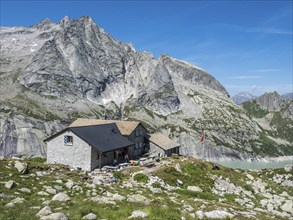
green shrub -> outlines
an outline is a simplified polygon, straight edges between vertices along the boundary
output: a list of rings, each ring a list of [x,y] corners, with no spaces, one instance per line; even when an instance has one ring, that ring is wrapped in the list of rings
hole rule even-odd
[[[139,174],[134,175],[133,179],[138,182],[142,182],[147,183],[149,178],[148,179],[148,175],[147,177],[146,175],[142,173],[137,173]]]
[[[154,182],[152,185],[153,188],[161,188],[161,184],[158,182]]]
[[[45,163],[46,162],[46,158],[38,157],[34,157],[36,158],[29,158],[28,160],[31,162]]]
[[[122,173],[123,172],[117,171],[113,173],[113,177],[116,178],[121,179],[126,176]]]

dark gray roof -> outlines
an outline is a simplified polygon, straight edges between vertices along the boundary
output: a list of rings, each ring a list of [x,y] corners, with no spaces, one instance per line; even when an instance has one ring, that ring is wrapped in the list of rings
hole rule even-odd
[[[150,141],[164,150],[169,150],[180,146],[181,145],[175,142],[165,135],[161,133],[154,133],[156,134],[151,134],[150,138],[149,136],[149,141]]]
[[[133,145],[133,143],[129,141],[129,140],[122,136],[117,126],[113,123],[114,124],[106,124],[96,125],[77,127],[70,127],[56,134],[45,140],[46,141],[48,141],[52,139],[65,131],[69,130],[71,131],[80,138],[91,146],[97,148],[98,151],[102,152],[106,152],[114,150]]]

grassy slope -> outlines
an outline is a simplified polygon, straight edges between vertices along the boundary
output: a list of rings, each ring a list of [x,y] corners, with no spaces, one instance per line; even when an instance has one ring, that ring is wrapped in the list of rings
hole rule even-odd
[[[11,161],[7,160],[0,161],[0,171],[1,177],[0,194],[13,195],[24,198],[26,201],[11,208],[7,208],[4,206],[14,198],[0,197],[0,219],[38,219],[34,216],[43,206],[42,201],[51,199],[53,195],[45,196],[38,195],[37,192],[46,190],[42,185],[51,186],[61,185],[71,198],[70,202],[51,202],[49,205],[54,212],[62,212],[72,219],[81,219],[81,217],[91,212],[96,214],[98,218],[111,219],[126,219],[135,210],[139,210],[149,213],[148,219],[180,219],[183,215],[187,219],[191,219],[189,214],[182,212],[183,208],[183,201],[190,204],[196,211],[204,209],[204,211],[227,208],[232,208],[239,211],[245,211],[245,208],[234,202],[235,195],[226,194],[223,201],[219,202],[220,196],[213,194],[211,190],[214,184],[212,180],[211,176],[215,175],[230,179],[231,182],[253,192],[252,188],[246,184],[247,178],[244,171],[236,171],[232,169],[222,167],[220,170],[212,170],[212,164],[201,160],[194,159],[182,160],[182,158],[167,159],[172,160],[172,164],[162,166],[151,173],[161,178],[170,185],[177,186],[176,180],[179,179],[185,183],[180,188],[172,192],[163,191],[162,193],[154,194],[142,183],[132,189],[122,187],[122,184],[129,181],[130,176],[141,168],[136,167],[124,170],[122,174],[117,175],[122,177],[122,181],[108,186],[96,186],[97,194],[101,195],[106,191],[119,194],[125,196],[136,193],[140,191],[148,198],[152,201],[150,205],[130,203],[131,202],[119,202],[115,205],[104,205],[91,201],[86,195],[86,190],[93,190],[86,186],[85,182],[92,183],[81,179],[87,175],[80,171],[69,171],[68,167],[55,165],[46,165],[42,161],[32,160],[25,161],[29,164],[30,169],[28,174],[19,174]],[[280,186],[271,180],[272,176],[278,173],[283,173],[283,169],[278,170],[258,172],[251,173],[254,177],[258,177],[267,182],[272,190],[280,192],[286,191],[293,197],[293,189]],[[68,179],[72,179],[77,184],[82,187],[83,192],[67,190],[65,183]],[[2,186],[4,181],[13,180],[18,183],[17,187],[10,190]],[[200,186],[204,192],[193,192],[186,189],[190,185]],[[39,177],[29,176],[37,171],[45,171],[51,173],[47,175]],[[257,219],[270,219],[270,214],[262,213],[258,212]],[[174,163],[180,163],[184,173],[177,172],[174,168]],[[24,187],[29,188],[33,191],[29,194],[20,192],[19,189]],[[63,184],[58,184],[53,181],[58,179],[62,180]],[[246,219],[242,216],[236,216],[236,219]],[[173,202],[171,198],[173,196],[178,203]],[[37,209],[30,208],[34,206],[41,206]],[[57,208],[62,208],[58,211],[53,210]]]

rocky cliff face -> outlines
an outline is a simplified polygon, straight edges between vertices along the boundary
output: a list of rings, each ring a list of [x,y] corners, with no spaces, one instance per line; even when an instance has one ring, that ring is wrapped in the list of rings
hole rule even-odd
[[[257,97],[256,102],[260,107],[261,108],[268,111],[279,111],[284,108],[287,101],[282,98],[277,92],[273,92],[271,93],[266,93],[258,98]]]
[[[0,78],[0,116],[0,154],[6,156],[30,151],[35,155],[45,155],[44,137],[50,135],[67,125],[61,121],[65,119],[73,119],[77,117],[98,118],[119,118],[141,120],[151,131],[160,130],[180,142],[182,146],[182,153],[206,158],[213,157],[222,157],[243,158],[255,152],[255,148],[259,149],[257,154],[266,154],[265,146],[260,138],[262,130],[258,122],[252,119],[244,108],[233,103],[224,87],[213,77],[200,68],[188,63],[173,58],[167,55],[162,55],[156,60],[151,53],[138,52],[130,45],[117,41],[95,24],[91,17],[82,17],[76,20],[70,20],[67,16],[57,24],[47,19],[31,27],[1,28],[0,61],[1,65]],[[203,127],[206,131],[206,140],[203,146],[199,144],[200,134]],[[271,153],[273,155],[282,154],[292,143],[281,146],[280,151]]]
[[[268,147],[266,152],[271,153],[278,151],[283,148],[287,155],[293,155],[291,144],[292,146],[293,139],[293,101],[283,99],[276,91],[271,93],[266,93],[254,100],[243,103],[243,106],[247,113],[259,126],[261,130],[260,134],[260,138]],[[287,146],[289,147],[281,147],[283,146]]]

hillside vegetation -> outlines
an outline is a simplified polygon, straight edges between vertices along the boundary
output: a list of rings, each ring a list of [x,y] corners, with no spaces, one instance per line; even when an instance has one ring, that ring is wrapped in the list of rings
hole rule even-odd
[[[89,214],[96,215],[96,219],[121,220],[133,216],[133,219],[203,219],[217,218],[234,219],[288,219],[293,217],[292,208],[293,189],[292,184],[292,169],[288,172],[283,169],[255,171],[234,170],[222,166],[214,170],[215,164],[197,159],[181,157],[174,157],[158,161],[153,168],[137,167],[131,167],[112,173],[107,173],[96,170],[89,173],[70,169],[66,166],[45,164],[41,159],[33,159],[21,161],[29,166],[23,175],[15,168],[16,160],[0,159],[0,219],[49,219],[53,215],[62,215],[66,219],[79,219]],[[11,188],[6,186],[9,181],[15,182]]]

